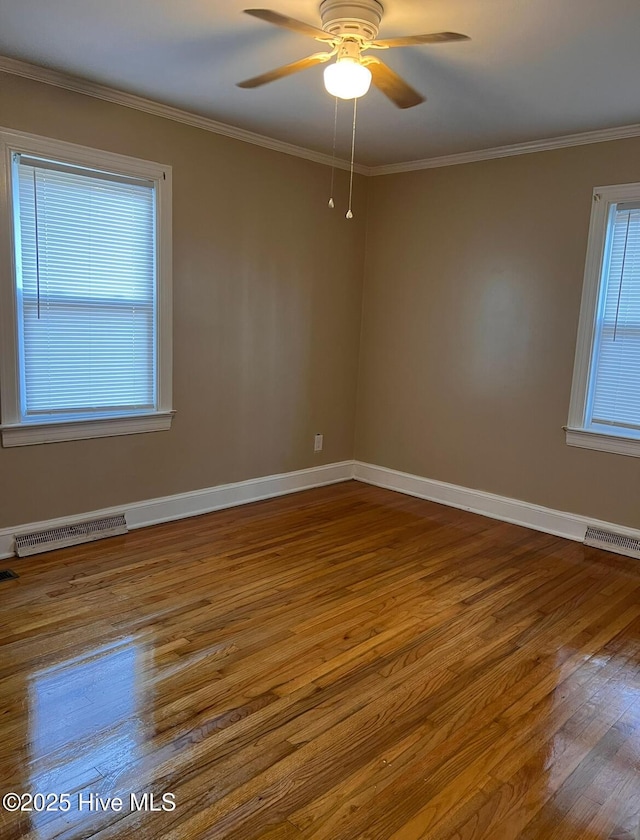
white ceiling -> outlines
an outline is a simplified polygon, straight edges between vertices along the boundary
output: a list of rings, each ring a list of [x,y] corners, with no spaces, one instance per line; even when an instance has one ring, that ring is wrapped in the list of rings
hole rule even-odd
[[[384,60],[429,98],[425,104],[403,112],[373,89],[358,105],[357,161],[372,166],[428,158],[640,122],[640,2],[632,0],[383,0],[385,11],[379,37],[447,30],[465,33],[473,39],[469,42],[393,49],[384,54]],[[261,5],[319,26],[317,0],[224,0],[0,0],[0,54],[62,71],[184,109],[238,127],[321,152],[331,152],[334,101],[323,91],[321,66],[255,90],[238,89],[235,82],[318,51],[318,42],[242,14],[243,7]],[[347,158],[350,139],[350,103],[342,104],[338,154]]]

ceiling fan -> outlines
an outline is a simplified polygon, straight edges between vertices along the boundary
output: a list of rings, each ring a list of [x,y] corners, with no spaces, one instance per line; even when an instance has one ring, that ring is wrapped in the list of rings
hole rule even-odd
[[[372,83],[399,108],[405,109],[421,104],[426,99],[376,56],[362,56],[366,50],[384,50],[388,48],[469,40],[468,36],[452,32],[443,32],[376,40],[384,10],[382,4],[376,0],[322,0],[319,8],[322,24],[320,28],[267,9],[246,9],[245,13],[270,23],[311,37],[325,44],[327,50],[240,82],[238,86],[242,88],[254,88],[329,61],[335,57],[336,61],[326,68],[324,74],[325,87],[330,94],[345,99],[355,99],[365,94]]]

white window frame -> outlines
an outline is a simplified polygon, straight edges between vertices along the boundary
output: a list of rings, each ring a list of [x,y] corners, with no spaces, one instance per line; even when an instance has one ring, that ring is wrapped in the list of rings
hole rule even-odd
[[[173,414],[172,399],[172,172],[169,166],[16,131],[0,128],[0,256],[0,410],[2,445],[7,447],[166,430],[170,428]],[[15,152],[60,162],[153,181],[156,195],[157,337],[156,377],[157,403],[156,410],[108,414],[86,418],[55,419],[48,418],[26,419],[21,418],[19,385],[18,320],[14,239],[14,213],[11,179],[12,167],[11,162]]]
[[[605,251],[611,207],[621,203],[640,200],[640,183],[598,187],[594,188],[578,333],[568,423],[565,428],[567,445],[607,452],[640,457],[640,433],[629,429],[607,427],[597,430],[587,425],[587,404],[595,346],[597,313],[605,259]]]

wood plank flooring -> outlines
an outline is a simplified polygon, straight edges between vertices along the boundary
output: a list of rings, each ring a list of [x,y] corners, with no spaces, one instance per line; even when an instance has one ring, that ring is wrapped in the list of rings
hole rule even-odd
[[[209,838],[288,840],[478,840],[590,840],[631,838],[640,814],[640,563],[549,536],[351,481],[4,564],[19,572],[20,580],[1,583],[0,694],[0,794],[68,794],[68,799],[20,799],[32,811],[0,811],[0,838],[182,840]]]

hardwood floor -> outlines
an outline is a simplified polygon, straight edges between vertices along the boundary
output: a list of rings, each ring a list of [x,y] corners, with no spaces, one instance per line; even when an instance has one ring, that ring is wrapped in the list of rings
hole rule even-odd
[[[2,629],[0,667],[0,792],[69,794],[69,811],[0,812],[0,838],[133,838],[137,840],[209,838],[427,840],[589,840],[630,837],[640,815],[640,565],[636,562],[522,528],[352,482],[147,529],[96,543],[2,564],[19,571],[20,580],[1,583]],[[143,792],[153,793],[155,808],[175,796],[175,810],[139,810]],[[57,803],[33,799],[33,808]]]

